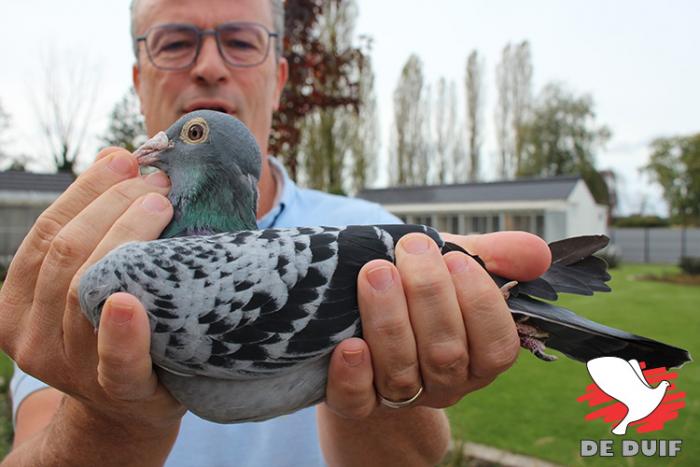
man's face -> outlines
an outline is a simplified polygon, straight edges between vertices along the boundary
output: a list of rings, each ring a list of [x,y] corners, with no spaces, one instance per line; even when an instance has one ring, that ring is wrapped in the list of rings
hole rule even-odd
[[[278,108],[280,95],[287,78],[287,64],[284,59],[276,60],[274,50],[276,39],[271,38],[270,51],[265,62],[257,66],[246,68],[235,68],[225,63],[219,53],[213,36],[205,36],[196,62],[189,69],[178,71],[168,71],[155,68],[148,58],[143,41],[139,46],[139,66],[134,66],[133,75],[135,89],[139,95],[147,129],[150,136],[167,128],[182,115],[193,110],[204,108],[222,109],[240,119],[253,133],[262,151],[266,154],[273,112]],[[259,22],[270,31],[274,30],[270,2],[266,0],[199,0],[195,2],[186,0],[142,0],[138,14],[138,35],[144,34],[151,26],[172,23],[192,24],[201,29],[212,29],[220,24],[235,21]]]

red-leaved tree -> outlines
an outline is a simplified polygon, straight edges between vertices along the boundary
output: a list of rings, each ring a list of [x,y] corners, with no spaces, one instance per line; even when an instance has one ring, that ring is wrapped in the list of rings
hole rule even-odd
[[[334,2],[338,4],[346,0],[287,0],[285,4],[285,26],[284,55],[289,63],[289,76],[288,83],[283,93],[279,110],[274,117],[269,147],[271,152],[282,159],[293,179],[297,178],[297,153],[304,116],[316,109],[324,109],[351,106],[357,111],[360,101],[359,84],[364,58],[361,48],[350,48],[340,51],[329,50],[320,40],[319,20],[327,6]]]

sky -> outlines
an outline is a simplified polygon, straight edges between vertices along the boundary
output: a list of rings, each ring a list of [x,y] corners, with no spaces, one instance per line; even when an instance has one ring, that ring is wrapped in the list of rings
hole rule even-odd
[[[456,83],[461,92],[467,55],[476,48],[485,60],[486,106],[484,113],[483,178],[495,179],[496,146],[494,137],[493,110],[497,96],[495,89],[495,67],[504,44],[529,40],[532,49],[535,92],[551,81],[563,82],[576,93],[589,93],[594,97],[597,121],[610,127],[614,136],[597,157],[599,169],[613,169],[619,176],[621,212],[667,213],[659,188],[637,170],[648,161],[648,145],[654,138],[700,131],[700,62],[698,58],[700,3],[695,0],[654,1],[648,0],[431,0],[358,0],[359,13],[356,32],[373,37],[372,59],[374,67],[381,128],[381,155],[385,158],[390,141],[390,129],[393,119],[392,98],[402,67],[412,52],[421,56],[427,81],[434,84],[441,76]],[[4,59],[0,71],[0,101],[12,118],[11,148],[14,152],[45,153],[34,114],[43,58],[51,54],[64,60],[83,60],[99,84],[95,97],[91,135],[103,134],[111,108],[130,87],[133,58],[130,50],[128,0],[76,1],[29,0],[7,3],[0,18],[0,51]],[[89,136],[80,165],[85,166],[100,146],[96,136]],[[463,115],[464,100],[460,91],[458,107]]]

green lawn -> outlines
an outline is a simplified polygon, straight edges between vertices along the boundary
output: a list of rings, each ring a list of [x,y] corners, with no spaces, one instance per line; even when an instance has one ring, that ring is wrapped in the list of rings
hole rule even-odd
[[[683,439],[681,455],[676,458],[580,458],[579,451],[580,439],[613,439],[609,426],[601,421],[586,422],[583,418],[592,409],[576,401],[590,382],[585,366],[564,357],[552,363],[541,362],[523,350],[515,366],[486,389],[470,395],[448,411],[456,437],[569,465],[614,465],[635,466],[668,465],[697,465],[700,458],[700,397],[696,389],[700,387],[700,367],[692,362],[683,367],[676,381],[677,386],[686,392],[686,407],[680,410],[678,418],[667,423],[665,430],[645,434],[644,439]],[[628,265],[612,272],[611,293],[587,297],[564,297],[560,302],[580,314],[596,321],[688,349],[696,359],[700,357],[700,287],[673,285],[663,283],[634,281],[634,275],[646,273],[657,273],[675,268],[644,265]],[[630,438],[641,439],[635,432]]]
[[[686,407],[680,411],[679,418],[667,423],[665,431],[649,433],[644,438],[683,439],[682,453],[676,458],[606,458],[582,459],[579,455],[579,439],[611,439],[610,426],[599,421],[587,422],[582,419],[589,409],[575,400],[590,382],[584,365],[564,358],[552,363],[545,363],[524,352],[515,366],[490,386],[467,397],[459,404],[448,411],[456,437],[569,465],[622,465],[627,466],[696,465],[700,456],[700,397],[696,389],[700,387],[700,367],[692,362],[683,368],[675,382],[686,394]],[[698,359],[700,352],[700,287],[683,286],[633,280],[633,276],[645,273],[657,273],[675,268],[644,265],[628,265],[613,272],[613,293],[586,297],[566,297],[560,302],[579,313],[597,321],[686,348]],[[5,392],[11,371],[9,363],[0,353],[0,437],[0,460],[9,446],[10,430]],[[632,437],[640,440],[636,433]]]
[[[12,365],[9,359],[0,351],[0,459],[2,459],[11,445],[12,434],[11,417],[11,411],[10,402],[8,396],[8,392],[9,382],[12,375]]]

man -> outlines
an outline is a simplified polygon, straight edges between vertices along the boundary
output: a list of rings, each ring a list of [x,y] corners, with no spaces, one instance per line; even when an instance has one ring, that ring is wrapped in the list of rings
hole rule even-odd
[[[143,306],[129,294],[115,294],[106,302],[97,336],[80,312],[75,290],[83,269],[125,241],[156,239],[173,214],[166,197],[170,182],[160,173],[141,178],[132,155],[118,148],[106,148],[94,163],[38,220],[17,253],[0,296],[0,345],[25,372],[18,371],[12,383],[16,426],[14,449],[4,461],[8,464],[146,465],[168,463],[174,465],[319,465],[417,465],[434,464],[445,454],[450,429],[442,409],[455,403],[466,394],[487,385],[516,359],[519,344],[512,319],[496,286],[475,262],[458,253],[443,256],[423,235],[410,235],[398,244],[396,266],[385,261],[372,261],[362,269],[358,282],[358,297],[363,323],[364,339],[349,339],[338,345],[332,356],[325,404],[259,424],[214,425],[187,414],[157,381],[149,355],[149,327]],[[283,19],[281,0],[142,0],[133,5],[132,25],[138,57],[132,73],[150,135],[167,127],[182,114],[198,108],[216,108],[236,115],[250,128],[266,156],[271,120],[287,77],[287,63],[279,54]],[[372,204],[298,189],[274,160],[265,158],[260,183],[259,226],[271,226],[391,222],[396,219]],[[550,260],[544,242],[526,234],[506,233],[475,237],[450,237],[453,241],[480,255],[494,271],[522,280],[540,275]],[[254,36],[243,47],[253,49],[252,58],[236,54],[239,41],[223,40],[242,31]],[[218,35],[198,34],[218,28]],[[48,389],[27,373],[50,385]]]

